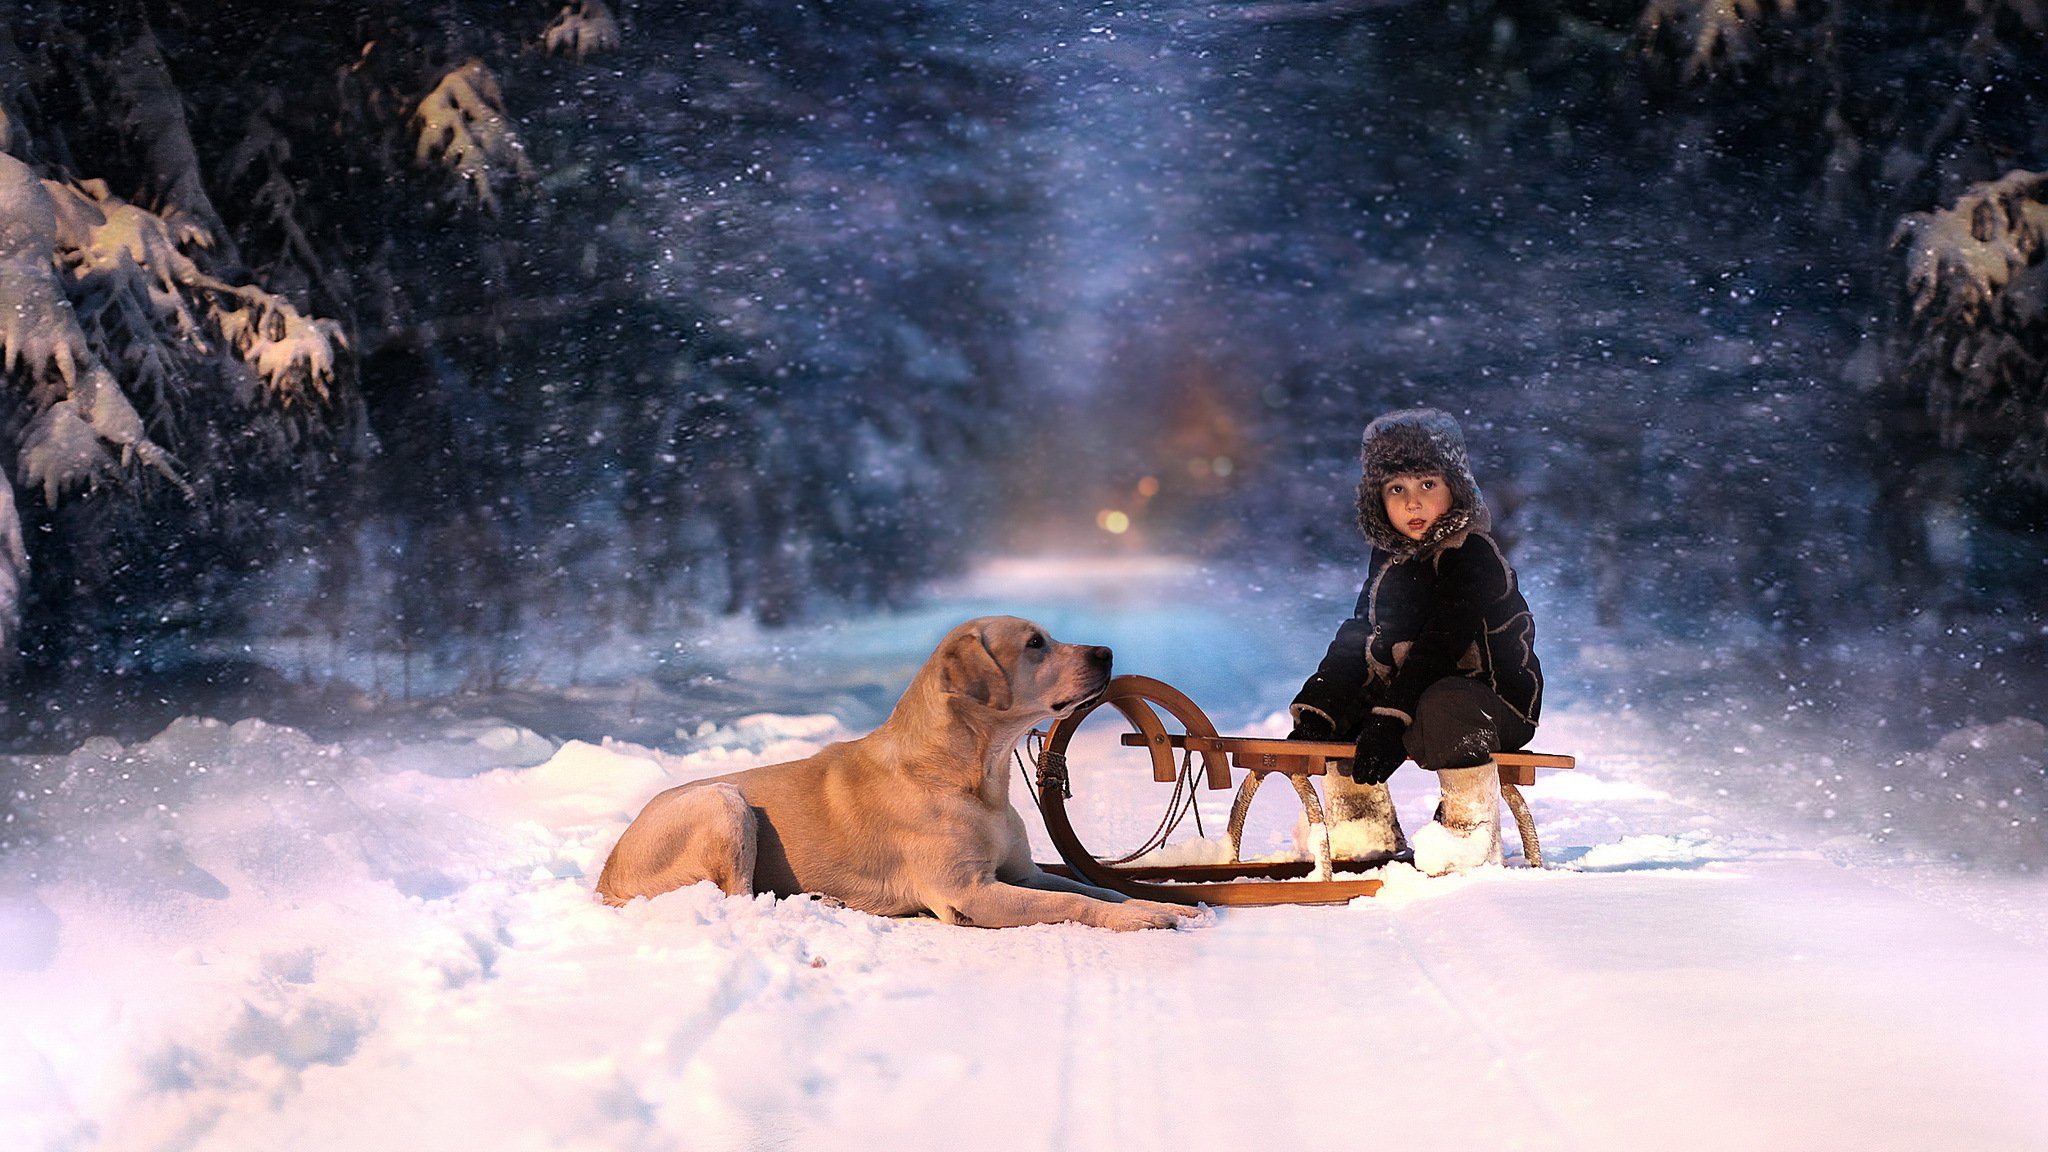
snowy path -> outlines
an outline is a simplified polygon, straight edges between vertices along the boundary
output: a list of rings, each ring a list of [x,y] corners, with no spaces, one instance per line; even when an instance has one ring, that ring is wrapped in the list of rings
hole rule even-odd
[[[1066,925],[987,933],[869,916],[808,901],[726,900],[699,888],[616,912],[591,903],[584,878],[639,794],[665,777],[650,759],[573,744],[544,767],[446,781],[408,772],[350,780],[347,790],[419,839],[384,857],[338,841],[316,805],[293,818],[330,849],[270,877],[231,866],[261,830],[227,817],[190,855],[228,894],[213,900],[65,884],[41,896],[66,927],[44,966],[6,974],[5,1118],[27,1130],[6,1147],[355,1149],[376,1147],[842,1148],[950,1146],[972,1124],[978,1148],[1261,1148],[1348,1132],[1407,1148],[2033,1148],[2048,1114],[2048,957],[1808,852],[1700,833],[1698,815],[1638,793],[1580,782],[1538,802],[1548,827],[1610,827],[1616,818],[1646,830],[1587,845],[1552,837],[1585,871],[1503,871],[1433,882],[1396,868],[1382,897],[1339,908],[1232,909],[1189,931],[1121,936]],[[708,754],[670,767],[708,772],[726,765]]]
[[[1655,786],[1658,746],[1639,722],[1564,709],[1546,722],[1546,744],[1579,753],[1581,770],[1548,776],[1530,793],[1556,867],[1428,881],[1397,865],[1382,896],[1338,908],[1231,909],[1185,931],[1120,935],[1066,925],[988,932],[868,916],[812,901],[728,900],[701,886],[613,911],[591,900],[588,877],[644,797],[671,781],[804,753],[843,732],[828,717],[764,716],[702,734],[687,753],[547,742],[510,728],[450,731],[441,742],[357,754],[263,724],[181,724],[146,745],[81,748],[46,813],[67,840],[0,870],[0,1149],[396,1149],[1242,1149],[1336,1141],[1406,1149],[2037,1149],[2048,1123],[2048,962],[2019,906],[2039,906],[2043,887],[1926,870],[1730,820]],[[1159,785],[1127,771],[1077,779],[1077,793],[1138,827],[1157,809]],[[1269,670],[1247,662],[1189,672],[1205,702],[1247,677],[1240,710],[1270,699]],[[1278,793],[1255,807],[1254,844],[1289,840],[1292,799]],[[1406,770],[1395,788],[1410,827],[1427,813],[1430,782]],[[1143,625],[1175,634],[1230,626],[1182,614]],[[889,628],[840,637],[851,652]],[[1125,663],[1156,670],[1172,647]]]

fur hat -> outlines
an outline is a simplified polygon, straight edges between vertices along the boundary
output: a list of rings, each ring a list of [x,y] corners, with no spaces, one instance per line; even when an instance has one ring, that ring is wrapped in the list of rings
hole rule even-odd
[[[1472,473],[1463,436],[1454,418],[1440,410],[1424,408],[1393,411],[1373,420],[1365,430],[1361,450],[1362,475],[1358,493],[1358,524],[1368,541],[1399,559],[1433,552],[1453,538],[1472,531],[1484,532],[1490,528],[1490,516]],[[1451,508],[1432,525],[1422,540],[1410,540],[1387,519],[1381,486],[1395,475],[1443,474],[1452,497]]]

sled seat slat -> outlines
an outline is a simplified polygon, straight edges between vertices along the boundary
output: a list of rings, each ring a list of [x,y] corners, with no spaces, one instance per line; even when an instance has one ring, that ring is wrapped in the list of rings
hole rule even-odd
[[[1124,747],[1149,747],[1158,744],[1162,737],[1171,748],[1208,753],[1228,754],[1234,767],[1260,773],[1277,772],[1290,775],[1325,775],[1329,761],[1351,759],[1355,747],[1349,743],[1260,738],[1131,732],[1121,736]],[[1536,783],[1536,769],[1574,769],[1574,756],[1530,751],[1499,752],[1493,755],[1503,783],[1527,786]]]

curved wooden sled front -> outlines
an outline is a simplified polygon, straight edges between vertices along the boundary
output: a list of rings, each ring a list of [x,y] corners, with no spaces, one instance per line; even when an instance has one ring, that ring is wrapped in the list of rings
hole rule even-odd
[[[1219,736],[1210,720],[1185,694],[1159,680],[1137,675],[1115,676],[1101,697],[1055,724],[1045,737],[1038,764],[1038,802],[1049,835],[1071,875],[1136,898],[1184,904],[1251,905],[1340,903],[1376,893],[1383,884],[1376,879],[1334,880],[1321,804],[1309,777],[1324,774],[1329,760],[1349,758],[1352,748],[1344,744]],[[1315,861],[1186,865],[1120,865],[1103,862],[1081,843],[1065,808],[1071,782],[1065,752],[1084,719],[1104,704],[1117,708],[1136,730],[1121,737],[1125,745],[1147,748],[1156,782],[1173,783],[1180,777],[1175,752],[1201,756],[1205,784],[1214,791],[1232,787],[1231,762],[1249,772],[1232,813],[1229,837],[1234,857],[1245,808],[1260,779],[1274,771],[1288,776],[1303,804],[1314,835]],[[1535,768],[1573,768],[1571,756],[1524,752],[1497,754],[1504,790],[1522,833],[1527,859],[1541,867],[1533,825],[1514,785],[1534,783]],[[1169,733],[1154,708],[1163,710],[1181,725],[1182,733]]]

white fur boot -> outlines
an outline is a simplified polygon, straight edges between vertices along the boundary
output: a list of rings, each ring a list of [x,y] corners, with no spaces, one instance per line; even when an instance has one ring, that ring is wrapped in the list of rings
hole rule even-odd
[[[1386,783],[1363,785],[1354,781],[1341,770],[1346,762],[1331,762],[1329,774],[1324,777],[1324,795],[1333,856],[1338,860],[1368,860],[1388,857],[1406,850],[1408,846]]]
[[[1426,874],[1436,876],[1502,862],[1502,845],[1499,814],[1502,801],[1497,767],[1491,760],[1472,768],[1439,770],[1440,798],[1435,819],[1418,831],[1413,839],[1415,867]]]

